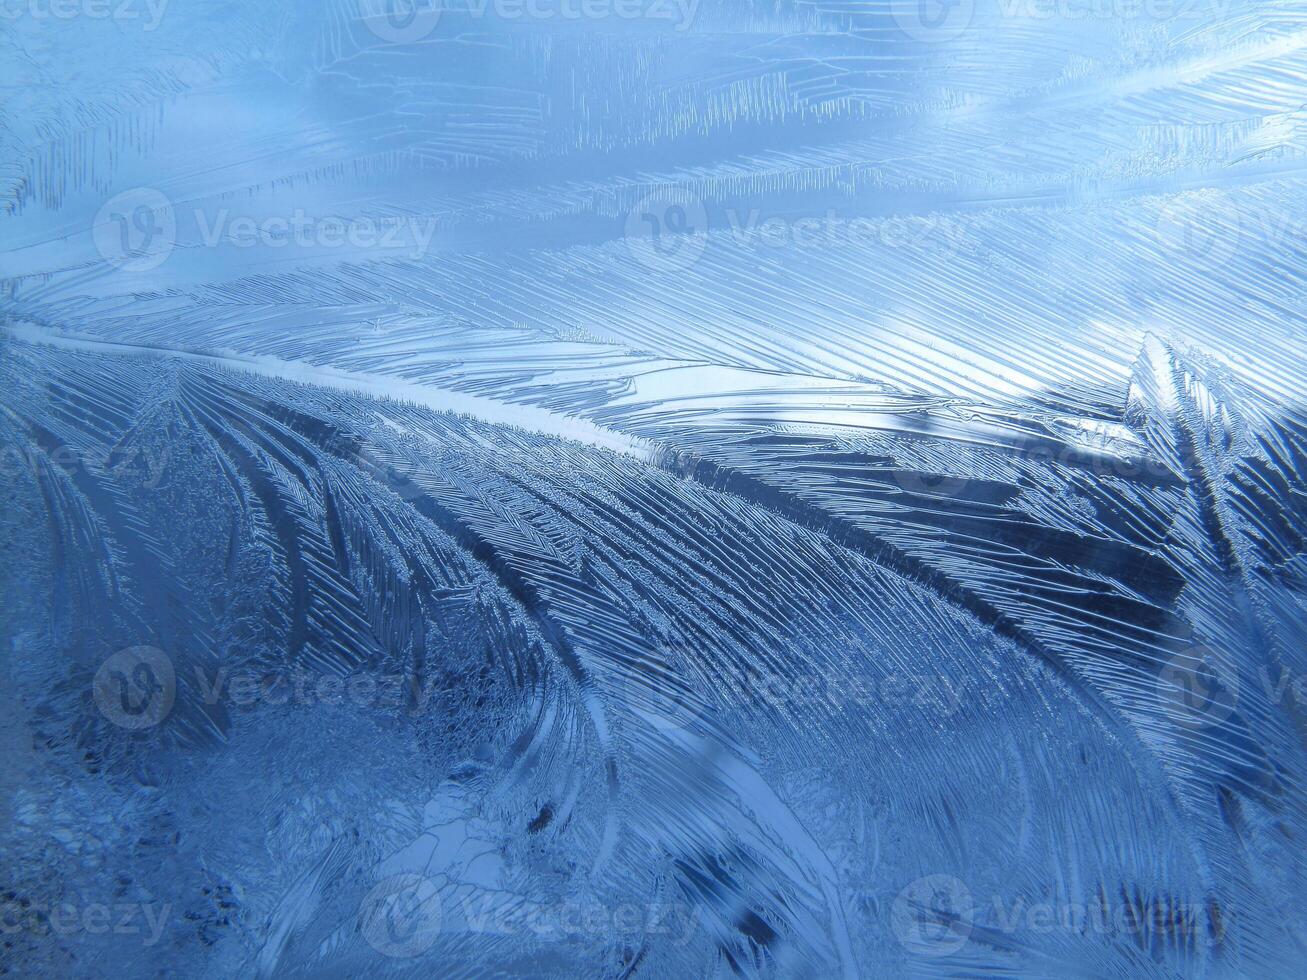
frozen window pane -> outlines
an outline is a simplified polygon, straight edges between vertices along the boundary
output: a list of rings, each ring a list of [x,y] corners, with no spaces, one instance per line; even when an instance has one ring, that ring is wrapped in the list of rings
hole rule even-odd
[[[1301,975],[1307,656],[1303,314],[1304,13],[1270,0],[863,0],[851,3],[688,0],[12,0],[0,10],[0,569],[4,966],[19,976],[1233,977]]]

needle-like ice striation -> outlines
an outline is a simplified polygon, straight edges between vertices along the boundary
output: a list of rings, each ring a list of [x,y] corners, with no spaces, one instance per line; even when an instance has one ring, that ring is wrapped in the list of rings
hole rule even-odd
[[[5,480],[0,928],[5,969],[19,976],[1290,976],[1302,973],[1307,673],[1303,176],[1307,13],[1287,3],[974,0],[745,4],[733,0],[325,1],[21,0],[0,20],[0,446]]]

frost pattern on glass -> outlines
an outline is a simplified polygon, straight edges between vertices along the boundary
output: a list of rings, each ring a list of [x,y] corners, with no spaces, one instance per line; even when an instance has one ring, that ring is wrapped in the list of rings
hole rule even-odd
[[[22,976],[940,976],[1245,977],[1302,974],[1307,820],[1307,426],[1303,319],[1307,9],[1269,0],[1123,2],[702,0],[18,0],[0,14],[0,447],[4,478],[0,939],[5,969]]]

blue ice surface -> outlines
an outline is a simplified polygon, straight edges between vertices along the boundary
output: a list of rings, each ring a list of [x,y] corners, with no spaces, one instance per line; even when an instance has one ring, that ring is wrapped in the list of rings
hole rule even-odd
[[[11,0],[0,7],[0,625],[4,672],[0,690],[0,971],[16,976],[529,977],[1303,977],[1307,697],[1307,359],[1304,354],[1307,8],[1284,0],[262,0]]]

